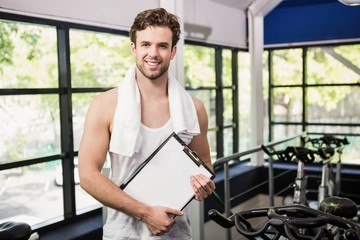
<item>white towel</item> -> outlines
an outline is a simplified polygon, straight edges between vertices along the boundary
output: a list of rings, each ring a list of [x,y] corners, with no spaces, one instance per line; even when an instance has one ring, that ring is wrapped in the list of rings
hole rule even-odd
[[[120,155],[130,157],[140,149],[142,137],[139,130],[140,128],[141,118],[140,93],[135,78],[135,63],[128,71],[118,89],[118,101],[114,118],[113,128],[110,143],[110,151]],[[200,129],[198,121],[196,109],[192,98],[180,83],[169,73],[168,87],[169,105],[172,125],[175,133],[177,133],[183,139],[185,143],[189,143],[193,136],[200,134]]]

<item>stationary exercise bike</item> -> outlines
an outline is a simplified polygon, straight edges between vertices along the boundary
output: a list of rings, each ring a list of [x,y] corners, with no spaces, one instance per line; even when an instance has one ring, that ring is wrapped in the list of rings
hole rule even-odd
[[[319,205],[319,209],[314,209],[306,206],[307,202],[306,195],[307,180],[304,171],[304,164],[312,163],[315,159],[316,155],[324,159],[330,159],[333,155],[330,148],[325,148],[311,149],[303,147],[288,147],[284,150],[280,151],[276,151],[272,148],[260,146],[266,154],[283,162],[298,162],[297,178],[295,179],[293,204],[288,206],[261,208],[247,210],[239,212],[228,217],[213,209],[208,212],[210,218],[224,228],[231,228],[235,226],[239,233],[249,239],[274,239],[285,238],[291,240],[306,239],[335,239],[360,240],[360,229],[358,225],[348,220],[356,216],[357,212],[357,206],[352,200],[335,196],[324,198]]]
[[[316,156],[320,157],[322,165],[321,182],[318,188],[318,204],[325,198],[329,196],[337,196],[340,194],[341,174],[341,155],[343,151],[344,145],[349,144],[346,138],[342,139],[336,138],[330,135],[324,135],[326,136],[316,139],[312,139],[305,137],[301,139],[304,146],[308,141],[312,143],[313,148],[301,147],[288,147],[284,150],[276,151],[272,148],[268,148],[263,145],[261,147],[264,152],[270,157],[274,157],[283,162],[289,162],[294,161],[298,163],[297,176],[293,185],[294,189],[294,195],[292,203],[297,204],[307,204],[306,194],[307,188],[307,179],[304,172],[304,164],[306,164],[314,162]],[[332,166],[331,162],[336,151],[338,152],[339,156],[336,166],[336,175],[333,176]]]
[[[339,196],[341,192],[341,171],[342,167],[341,158],[343,151],[344,147],[349,144],[347,138],[342,138],[344,139],[337,138],[332,135],[324,135],[323,137],[317,138],[308,138],[304,141],[311,143],[314,148],[316,148],[321,158],[322,168],[321,182],[318,189],[319,191],[318,197],[318,201],[321,202],[325,197],[332,196]],[[332,163],[333,157],[336,151],[338,154],[338,159],[336,163],[336,169],[334,174]]]
[[[346,219],[356,216],[357,210],[357,205],[351,200],[346,198],[334,197],[330,197],[323,200],[320,205],[322,210],[315,209],[299,204],[277,207],[260,208],[241,211],[228,217],[223,215],[213,208],[208,212],[209,218],[224,228],[231,228],[235,226],[238,232],[248,239],[255,239],[276,240],[282,238],[293,240],[329,240],[333,239],[356,240],[360,240],[360,226]]]
[[[291,186],[294,188],[293,201],[294,204],[302,204],[307,205],[306,191],[307,189],[307,180],[306,175],[304,169],[304,165],[314,162],[315,158],[316,151],[302,147],[296,147],[290,146],[283,150],[276,151],[272,148],[265,147],[264,145],[261,145],[261,149],[270,157],[275,158],[282,162],[297,162],[297,175],[294,184]]]
[[[34,234],[31,227],[29,224],[22,222],[7,221],[7,222],[0,223],[0,240],[40,240],[39,236],[35,231]]]

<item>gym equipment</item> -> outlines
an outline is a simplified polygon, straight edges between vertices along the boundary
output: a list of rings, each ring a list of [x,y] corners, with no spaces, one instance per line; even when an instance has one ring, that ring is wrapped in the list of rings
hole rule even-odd
[[[36,232],[32,234],[32,229],[30,225],[26,223],[22,222],[6,221],[7,222],[0,223],[0,239],[3,240],[38,240],[39,238],[38,234]]]
[[[356,224],[345,218],[350,218],[355,216],[357,212],[357,205],[351,200],[346,198],[330,197],[323,200],[320,205],[323,211],[311,208],[304,205],[298,204],[288,206],[260,208],[241,211],[228,217],[223,215],[213,208],[208,212],[209,218],[224,228],[231,228],[235,226],[238,232],[248,239],[267,239],[276,240],[282,237],[292,240],[307,239],[317,240],[324,239],[333,239],[356,240],[360,239],[360,227]],[[261,227],[254,227],[259,224],[260,222]]]

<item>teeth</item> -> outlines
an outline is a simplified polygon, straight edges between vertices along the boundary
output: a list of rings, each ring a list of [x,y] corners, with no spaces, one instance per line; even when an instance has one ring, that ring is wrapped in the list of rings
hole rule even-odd
[[[149,65],[154,66],[158,65],[158,63],[156,62],[148,62]]]

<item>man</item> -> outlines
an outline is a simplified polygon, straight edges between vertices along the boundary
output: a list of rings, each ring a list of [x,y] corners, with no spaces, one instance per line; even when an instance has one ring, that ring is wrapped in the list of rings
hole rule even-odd
[[[84,131],[79,150],[79,170],[81,187],[99,201],[108,207],[108,216],[104,228],[103,239],[191,239],[191,231],[186,207],[183,212],[163,206],[148,206],[138,201],[122,191],[119,187],[139,164],[147,158],[172,132],[176,132],[201,159],[212,169],[207,133],[208,121],[206,111],[202,103],[197,99],[191,97],[169,73],[169,66],[176,53],[176,45],[180,37],[180,27],[177,17],[161,8],[145,10],[138,14],[130,30],[131,48],[132,54],[135,58],[137,64],[130,68],[123,81],[119,87],[98,95],[91,104],[86,117]],[[211,195],[215,187],[213,181],[203,175],[196,175],[189,179],[195,194],[195,199],[200,201]],[[110,179],[100,174],[108,151],[111,159],[111,174]],[[168,217],[175,214],[176,218]]]

